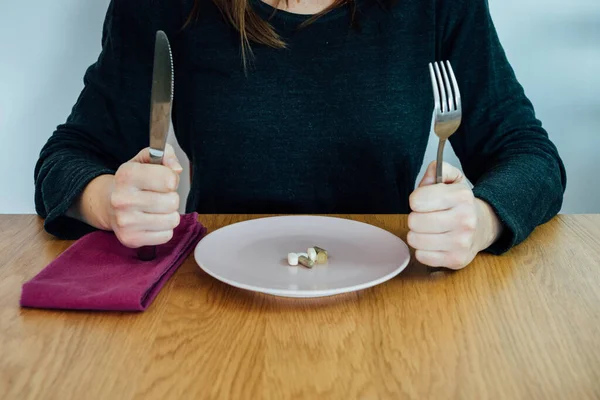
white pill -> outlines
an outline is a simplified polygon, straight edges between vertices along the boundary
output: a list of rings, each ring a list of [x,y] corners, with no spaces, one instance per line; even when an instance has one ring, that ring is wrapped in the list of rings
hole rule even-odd
[[[317,253],[315,249],[313,248],[308,248],[307,251],[308,258],[313,262],[317,260]]]
[[[299,255],[295,253],[288,253],[288,264],[292,266],[297,266],[298,264],[298,259]]]

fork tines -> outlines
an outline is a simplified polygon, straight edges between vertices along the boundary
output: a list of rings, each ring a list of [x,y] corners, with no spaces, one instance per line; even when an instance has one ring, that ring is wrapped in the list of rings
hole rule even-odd
[[[461,110],[461,98],[457,82],[453,70],[449,61],[439,62],[430,63],[429,66],[430,73],[433,89],[435,105],[436,110],[438,110],[443,113]]]

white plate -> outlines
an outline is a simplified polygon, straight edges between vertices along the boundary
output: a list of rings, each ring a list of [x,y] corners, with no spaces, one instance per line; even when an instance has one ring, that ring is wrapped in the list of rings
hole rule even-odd
[[[206,273],[221,281],[238,288],[285,297],[321,297],[355,291],[374,286],[390,279],[402,271],[408,264],[410,257],[409,249],[401,239],[385,230],[368,224],[340,218],[315,216],[282,216],[256,219],[230,225],[210,233],[199,242],[194,253],[195,260]],[[301,266],[288,266],[286,255],[290,252],[306,252],[312,245],[328,250],[329,260],[327,264],[316,265],[311,269]]]

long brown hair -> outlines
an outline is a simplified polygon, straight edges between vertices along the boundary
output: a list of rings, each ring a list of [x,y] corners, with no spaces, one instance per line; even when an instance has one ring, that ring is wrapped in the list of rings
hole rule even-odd
[[[246,69],[248,62],[252,57],[251,43],[266,45],[275,48],[285,48],[286,44],[269,23],[268,21],[260,17],[254,10],[250,4],[250,0],[212,0],[215,5],[219,8],[225,18],[239,33],[240,37],[242,58],[244,69]],[[351,4],[352,10],[352,20],[354,20],[355,7],[354,0],[334,0],[333,4],[327,8],[306,21],[301,27],[305,26],[334,9],[347,3]],[[195,0],[192,10],[185,24],[185,27],[198,18],[201,6],[200,4],[202,0]],[[287,4],[289,0],[278,0],[275,8],[283,1]]]

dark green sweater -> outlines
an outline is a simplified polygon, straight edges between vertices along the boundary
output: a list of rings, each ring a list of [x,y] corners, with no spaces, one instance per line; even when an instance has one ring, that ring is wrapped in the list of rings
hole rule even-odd
[[[400,0],[388,10],[375,0],[356,0],[358,28],[351,28],[349,7],[338,8],[301,30],[296,29],[307,17],[278,11],[271,22],[289,45],[284,51],[254,44],[254,62],[246,77],[241,64],[239,36],[209,0],[204,0],[198,23],[180,30],[191,8],[191,0],[156,0],[150,1],[112,0],[105,21],[100,58],[85,72],[85,87],[66,122],[58,127],[42,150],[35,172],[37,212],[44,218],[47,231],[62,238],[76,238],[92,228],[63,215],[91,179],[101,174],[111,173],[149,143],[149,108],[154,38],[157,29],[165,30],[172,43],[175,68],[175,96],[173,122],[177,138],[193,165],[193,180],[186,210],[204,213],[410,213],[408,199],[415,186],[429,137],[433,103],[428,63],[437,60],[451,60],[463,97],[463,123],[450,141],[477,196],[492,205],[505,227],[505,234],[489,251],[500,254],[526,238],[536,226],[549,220],[560,210],[566,182],[564,166],[509,65],[495,31],[486,0]],[[253,0],[252,6],[267,19],[274,9],[257,0]]]

